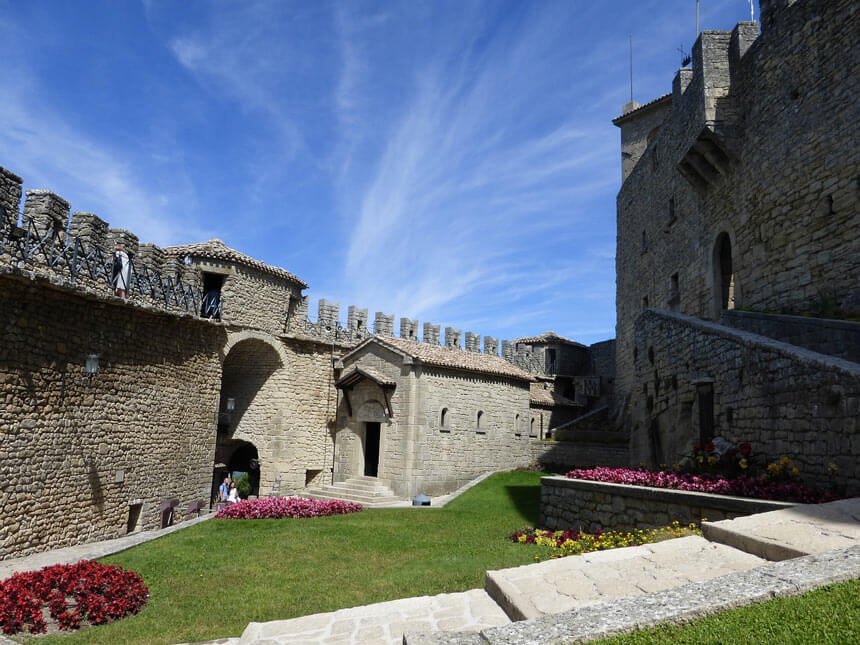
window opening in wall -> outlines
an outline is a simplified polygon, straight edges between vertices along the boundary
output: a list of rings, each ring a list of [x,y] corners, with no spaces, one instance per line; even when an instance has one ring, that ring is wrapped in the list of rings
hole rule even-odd
[[[203,295],[200,315],[204,318],[208,318],[221,319],[221,292],[225,276],[219,274],[207,273],[203,272]]]
[[[547,348],[545,356],[545,367],[546,373],[552,375],[557,374],[557,357],[556,350],[551,348]]]
[[[714,250],[714,275],[715,299],[717,307],[716,315],[718,316],[721,309],[734,309],[735,305],[734,291],[735,285],[731,244],[728,234],[724,232],[718,236]]]
[[[674,273],[669,280],[671,281],[670,288],[670,296],[668,304],[671,311],[678,311],[679,309],[680,298],[679,279],[679,273]]]
[[[647,235],[645,230],[643,228],[641,238],[641,252],[644,253],[647,251]]]
[[[449,415],[448,408],[443,408],[440,414],[440,431],[445,432],[450,432],[450,428],[448,427],[449,421]]]
[[[482,434],[486,433],[484,426],[483,428],[484,422],[484,418],[483,420],[484,415],[483,411],[478,411],[476,417],[476,429],[477,433]]]
[[[536,420],[533,416],[530,421],[529,436],[533,438],[537,436],[537,431]]]
[[[514,425],[515,437],[520,437],[521,435],[520,424],[520,416],[518,413],[515,417]]]
[[[321,469],[306,469],[305,476],[305,487],[310,486],[313,481],[323,472]]]
[[[668,224],[670,225],[674,223],[676,219],[675,206],[675,200],[674,196],[669,199],[668,210]]]
[[[142,501],[137,503],[131,503],[129,506],[129,513],[127,523],[127,533],[130,534],[136,532],[141,529],[140,523],[142,511]]]

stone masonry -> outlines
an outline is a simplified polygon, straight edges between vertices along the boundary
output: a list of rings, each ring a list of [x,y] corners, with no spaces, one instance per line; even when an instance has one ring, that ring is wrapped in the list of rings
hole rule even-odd
[[[731,32],[704,31],[693,48],[691,69],[679,69],[670,94],[644,106],[631,106],[613,122],[621,128],[623,185],[618,195],[616,392],[613,415],[617,426],[631,433],[632,462],[669,463],[701,438],[687,419],[699,420],[698,408],[709,407],[709,387],[716,393],[714,427],[707,434],[760,442],[757,449],[803,462],[802,475],[810,483],[820,480],[830,458],[856,454],[855,381],[845,370],[812,369],[803,351],[782,353],[777,359],[756,340],[732,344],[721,330],[706,332],[661,313],[644,318],[643,312],[653,308],[716,321],[724,310],[741,308],[765,312],[814,314],[842,307],[846,313],[857,299],[860,252],[856,138],[858,78],[847,58],[856,57],[857,5],[849,0],[770,0],[762,2],[762,33],[755,23],[741,23]],[[856,458],[846,457],[843,484],[856,486]],[[650,365],[652,346],[660,367]],[[774,323],[762,326],[759,333],[779,327]]]

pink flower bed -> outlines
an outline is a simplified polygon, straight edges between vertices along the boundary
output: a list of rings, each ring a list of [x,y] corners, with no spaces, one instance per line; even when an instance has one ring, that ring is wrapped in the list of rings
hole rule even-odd
[[[814,490],[793,482],[776,482],[742,476],[729,479],[714,475],[698,475],[668,471],[651,471],[639,469],[596,467],[591,469],[575,469],[566,474],[567,478],[622,484],[737,496],[788,502],[817,503],[832,501],[839,498],[831,493]]]
[[[224,507],[218,511],[215,517],[223,519],[265,519],[302,518],[346,514],[363,510],[362,504],[333,500],[317,500],[312,498],[282,497],[242,500]]]
[[[99,624],[115,620],[140,611],[149,596],[148,589],[138,574],[113,565],[105,565],[90,561],[82,561],[72,565],[53,565],[34,572],[15,573],[12,577],[0,582],[0,627],[5,634],[14,634],[25,629],[34,634],[45,633],[50,623],[62,630],[78,629],[83,623]]]

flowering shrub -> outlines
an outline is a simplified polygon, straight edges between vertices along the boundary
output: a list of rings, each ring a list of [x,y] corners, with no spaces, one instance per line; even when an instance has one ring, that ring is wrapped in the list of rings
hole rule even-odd
[[[638,529],[631,532],[619,531],[606,531],[596,530],[591,534],[572,529],[555,532],[533,528],[528,526],[511,534],[510,539],[514,542],[551,548],[550,559],[596,551],[640,545],[688,535],[701,535],[701,530],[694,524],[682,528],[677,521],[667,527],[646,530]],[[540,559],[539,555],[535,557],[536,561]]]
[[[808,488],[794,482],[771,481],[744,476],[729,479],[719,476],[661,471],[656,472],[642,469],[596,467],[591,469],[576,469],[567,473],[567,478],[652,487],[729,495],[790,502],[811,503],[820,503],[836,500],[836,495]]]
[[[219,509],[215,517],[223,519],[265,519],[302,518],[346,514],[363,510],[362,504],[333,500],[317,500],[312,498],[282,497],[242,500]]]
[[[692,454],[683,460],[682,464],[673,466],[675,470],[683,470],[696,473],[703,473],[729,475],[749,474],[752,469],[754,457],[751,442],[743,442],[735,446],[721,438],[715,438],[714,441],[708,443],[703,446],[698,444],[694,446]]]
[[[105,565],[85,560],[72,565],[53,565],[34,572],[15,573],[12,577],[0,582],[0,627],[5,634],[14,634],[27,628],[33,634],[43,633],[48,629],[44,609],[61,630],[78,629],[83,622],[102,624],[140,611],[149,596],[148,589],[139,574],[111,565]]]

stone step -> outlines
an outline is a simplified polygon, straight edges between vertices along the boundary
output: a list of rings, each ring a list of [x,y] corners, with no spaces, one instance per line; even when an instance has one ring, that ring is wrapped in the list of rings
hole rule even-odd
[[[688,536],[653,544],[589,553],[512,568],[487,572],[485,587],[490,596],[503,608],[512,620],[526,620],[624,597],[635,596],[714,578],[738,571],[748,570],[766,563],[763,559],[725,545],[712,543],[700,536]]]
[[[477,632],[486,628],[509,624],[510,620],[483,590],[478,589],[465,592],[407,598],[285,620],[262,623],[249,623],[238,642],[242,644],[264,642],[271,645],[296,645],[300,643],[338,643],[354,645],[401,645],[405,631],[432,631]]]
[[[347,480],[342,482],[336,482],[333,484],[327,484],[322,486],[341,489],[342,488],[353,490],[359,490],[371,492],[381,492],[388,495],[393,495],[393,491],[387,486],[379,481],[371,482],[361,480],[355,481],[351,480]]]
[[[714,522],[704,522],[702,526],[703,534],[707,539],[725,544],[773,561],[777,561],[849,547],[860,543],[860,498],[850,498],[822,504],[800,504],[790,508]]]
[[[366,495],[353,491],[335,491],[319,488],[321,489],[309,489],[302,492],[301,497],[311,497],[315,499],[340,500],[343,501],[356,502],[369,507],[382,506],[397,502],[403,501],[396,497],[392,496],[374,496]]]

